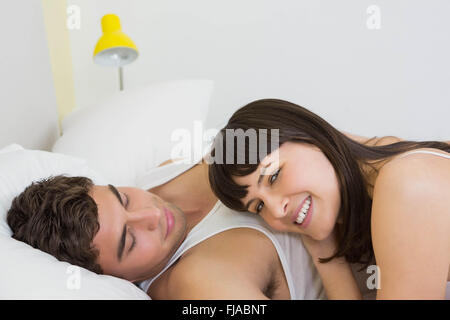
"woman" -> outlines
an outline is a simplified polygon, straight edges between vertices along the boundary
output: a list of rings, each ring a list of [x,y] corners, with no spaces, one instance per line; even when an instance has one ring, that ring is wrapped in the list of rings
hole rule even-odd
[[[211,154],[213,159],[220,154],[228,157],[225,164],[215,159],[209,163],[209,176],[211,187],[218,198],[231,209],[259,214],[273,229],[301,234],[305,245],[314,259],[329,298],[361,298],[347,263],[359,263],[367,266],[376,264],[377,299],[444,299],[449,274],[450,258],[450,143],[434,141],[400,141],[383,145],[369,140],[364,144],[347,137],[314,113],[287,101],[267,99],[253,102],[236,111],[216,138]],[[257,141],[241,149],[237,139],[238,135],[230,136],[225,133],[238,130],[245,132],[250,129],[266,133],[264,142],[257,134]],[[257,158],[256,163],[237,161],[244,151],[246,159]],[[279,145],[273,147],[273,134],[277,132]]]

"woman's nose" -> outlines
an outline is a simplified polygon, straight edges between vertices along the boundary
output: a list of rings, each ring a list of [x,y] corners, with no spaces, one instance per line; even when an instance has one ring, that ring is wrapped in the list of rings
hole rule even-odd
[[[279,219],[284,218],[288,213],[288,199],[273,199],[272,201],[273,205],[269,207],[271,213],[274,218]]]

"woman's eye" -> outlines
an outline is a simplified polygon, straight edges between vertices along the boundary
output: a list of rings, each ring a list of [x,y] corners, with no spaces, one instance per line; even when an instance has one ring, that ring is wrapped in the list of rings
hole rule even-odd
[[[269,183],[272,184],[273,184],[276,179],[277,178],[279,173],[281,169],[278,169],[269,179]]]
[[[281,168],[277,170],[273,175],[269,177],[269,184],[272,185],[274,183],[278,176],[280,171],[281,171]],[[256,209],[256,213],[259,214],[262,209],[264,203],[262,202],[261,202],[257,205]]]
[[[260,202],[256,208],[256,213],[259,214],[262,209],[261,204],[263,204],[263,202]]]

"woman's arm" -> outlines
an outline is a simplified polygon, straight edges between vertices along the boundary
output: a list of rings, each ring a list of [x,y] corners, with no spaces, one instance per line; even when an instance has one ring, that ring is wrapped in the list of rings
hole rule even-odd
[[[326,263],[321,263],[318,258],[327,258],[334,254],[336,246],[335,236],[336,228],[328,238],[321,241],[317,241],[306,235],[302,235],[303,243],[310,254],[321,278],[328,299],[333,300],[361,300],[362,296],[349,264],[344,257],[336,258]]]
[[[429,155],[418,154],[395,160],[384,166],[377,178],[374,188],[372,215],[372,239],[375,256],[380,272],[380,288],[377,292],[377,299],[444,299],[450,261],[450,199],[447,194],[450,189],[450,173],[448,160]]]

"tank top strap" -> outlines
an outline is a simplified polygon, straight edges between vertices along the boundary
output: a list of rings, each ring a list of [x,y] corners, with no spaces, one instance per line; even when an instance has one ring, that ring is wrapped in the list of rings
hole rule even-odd
[[[426,150],[414,150],[416,151],[412,151],[404,153],[405,154],[400,155],[400,158],[402,158],[408,155],[413,154],[419,153],[426,154],[430,154],[439,156],[445,158],[450,159],[450,155],[448,155],[437,152]]]

